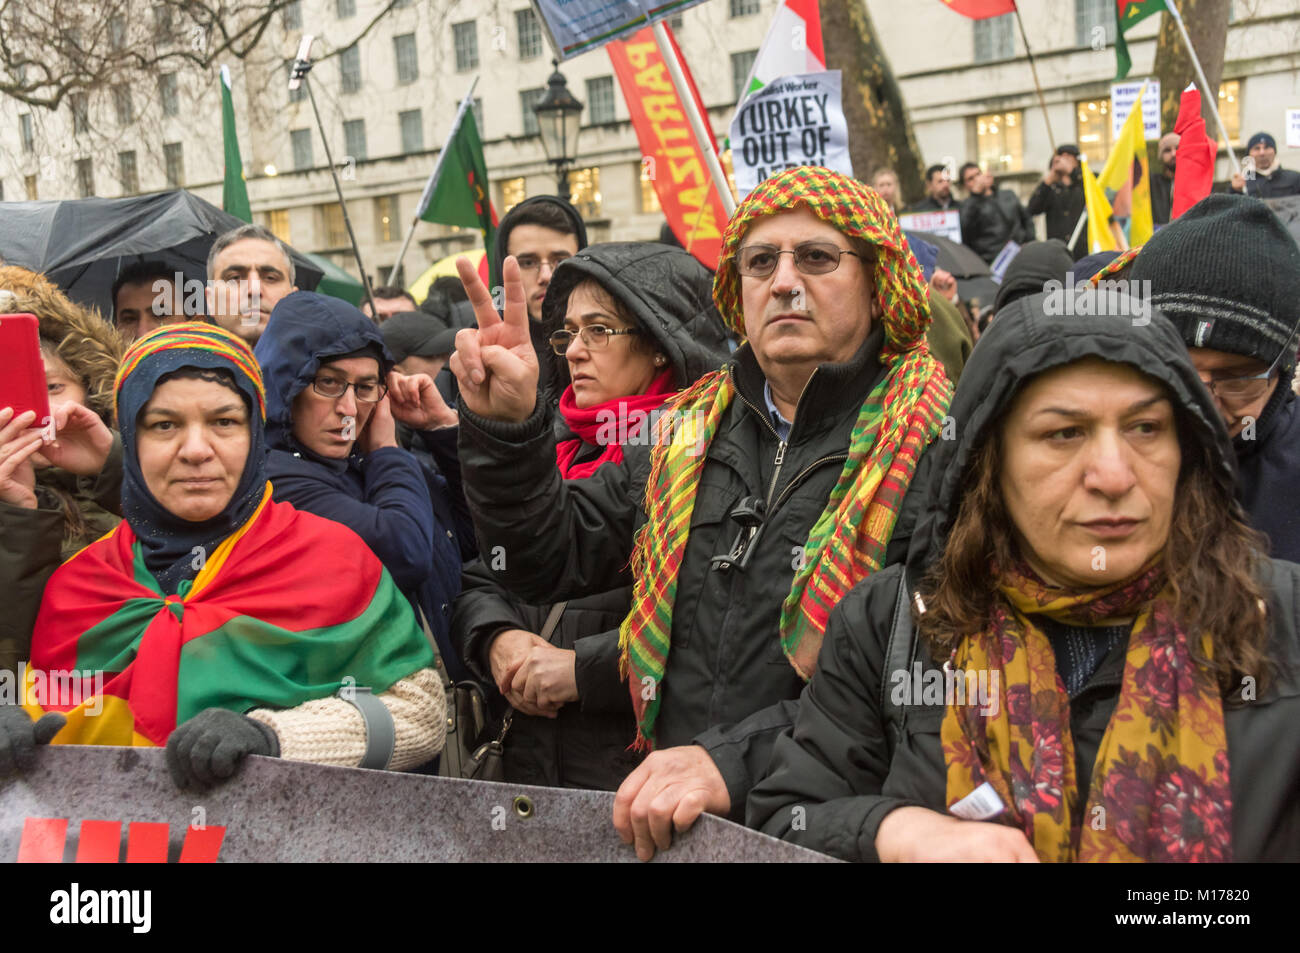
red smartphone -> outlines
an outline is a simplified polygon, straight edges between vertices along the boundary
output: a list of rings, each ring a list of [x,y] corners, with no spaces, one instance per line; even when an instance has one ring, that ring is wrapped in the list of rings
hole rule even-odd
[[[35,315],[28,313],[0,314],[0,407],[13,407],[15,417],[29,410],[36,412],[36,419],[32,427],[48,427],[51,420],[48,399],[48,392],[39,340],[39,322]]]

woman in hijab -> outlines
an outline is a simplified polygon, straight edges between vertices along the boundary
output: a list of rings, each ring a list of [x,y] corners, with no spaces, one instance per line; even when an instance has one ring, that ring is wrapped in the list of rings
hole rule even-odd
[[[955,439],[936,443],[929,506],[904,567],[893,567],[854,589],[833,613],[816,675],[804,691],[796,724],[777,744],[768,772],[748,801],[748,822],[771,834],[851,860],[1206,861],[1293,859],[1300,855],[1300,735],[1293,729],[1300,716],[1300,566],[1270,559],[1234,500],[1232,452],[1224,425],[1171,323],[1159,313],[1135,321],[1131,304],[1087,288],[1092,300],[1069,316],[1044,294],[1005,307],[972,354],[951,406]]]
[[[246,343],[218,327],[186,324],[164,327],[136,342],[126,354],[115,383],[116,409],[124,447],[123,524],[60,567],[48,584],[32,638],[32,665],[22,710],[4,709],[0,729],[11,750],[30,749],[33,740],[61,743],[167,747],[167,761],[178,786],[204,786],[232,775],[244,755],[255,754],[341,765],[404,769],[430,760],[441,748],[446,707],[428,643],[393,580],[355,534],[344,527],[271,500],[264,451],[265,398],[260,371]],[[371,688],[383,707],[355,702],[358,688]],[[71,698],[54,688],[61,683],[75,688]]]
[[[712,302],[712,274],[681,248],[637,243],[591,245],[556,268],[543,303],[543,324],[554,352],[551,378],[563,386],[557,421],[556,463],[564,480],[582,480],[623,459],[624,444],[648,440],[654,410],[727,359],[724,323]],[[627,747],[637,731],[628,693],[619,673],[618,627],[630,609],[628,586],[560,604],[532,606],[512,597],[494,577],[491,553],[466,567],[463,593],[457,603],[451,634],[463,659],[481,681],[494,684],[514,710],[504,744],[505,779],[528,784],[614,790],[641,758]]]

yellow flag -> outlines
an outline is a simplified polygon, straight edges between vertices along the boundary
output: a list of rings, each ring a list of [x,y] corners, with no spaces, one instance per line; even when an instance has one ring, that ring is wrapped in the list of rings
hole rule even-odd
[[[1097,180],[1101,188],[1114,192],[1113,212],[1120,217],[1129,219],[1129,244],[1134,247],[1143,244],[1153,235],[1153,217],[1151,208],[1149,168],[1142,111],[1142,98],[1146,87],[1145,83],[1138,95],[1115,144]]]
[[[1119,251],[1110,223],[1112,209],[1098,180],[1093,174],[1085,158],[1081,160],[1082,179],[1087,215],[1088,253],[1110,250]]]

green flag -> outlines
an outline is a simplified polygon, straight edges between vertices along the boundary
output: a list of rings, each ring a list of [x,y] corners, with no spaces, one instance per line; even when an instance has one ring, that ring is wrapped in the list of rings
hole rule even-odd
[[[1165,0],[1115,0],[1117,25],[1115,44],[1117,65],[1116,79],[1124,79],[1132,66],[1124,34],[1127,29],[1154,13],[1166,10]]]
[[[483,233],[492,287],[500,283],[499,262],[495,261],[495,236],[497,219],[488,194],[488,177],[481,143],[472,109],[467,107],[461,110],[461,119],[444,148],[444,154],[422,197],[420,219],[433,223],[481,229]]]
[[[223,207],[226,212],[247,222],[252,223],[251,211],[237,138],[234,109],[230,86],[230,75],[227,67],[222,65],[220,73],[222,98],[224,154],[224,172]]]

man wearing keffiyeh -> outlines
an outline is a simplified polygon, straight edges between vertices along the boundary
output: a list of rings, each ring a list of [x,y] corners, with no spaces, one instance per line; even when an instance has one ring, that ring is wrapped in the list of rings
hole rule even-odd
[[[826,169],[802,166],[769,179],[746,198],[727,225],[714,301],[733,331],[747,338],[730,362],[673,400],[650,441],[590,480],[564,485],[555,474],[548,407],[536,400],[536,365],[529,343],[517,267],[506,259],[506,314],[500,319],[468,263],[460,270],[479,319],[479,330],[461,331],[452,363],[462,391],[461,460],[482,551],[504,548],[500,580],[524,599],[554,601],[631,580],[634,604],[620,631],[605,634],[622,657],[641,747],[656,749],[624,783],[615,802],[615,825],[646,859],[705,811],[738,817],[778,734],[791,723],[803,681],[812,676],[830,608],[857,582],[904,555],[915,512],[909,488],[925,449],[940,431],[952,390],[924,340],[930,318],[923,277],[892,212],[871,188]]]

